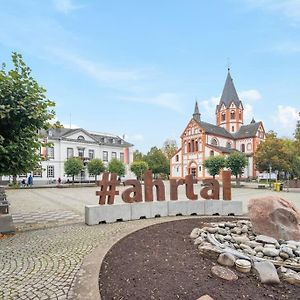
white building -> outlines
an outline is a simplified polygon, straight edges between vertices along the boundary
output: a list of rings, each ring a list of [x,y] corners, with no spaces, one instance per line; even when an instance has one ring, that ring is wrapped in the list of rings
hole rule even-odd
[[[117,158],[125,164],[126,170],[126,175],[128,175],[130,171],[129,166],[133,159],[133,152],[130,150],[133,145],[127,142],[122,138],[113,134],[89,132],[81,128],[76,129],[60,128],[53,128],[46,131],[42,131],[41,134],[45,136],[44,140],[51,144],[51,147],[41,148],[41,155],[43,159],[40,164],[41,167],[27,174],[20,174],[17,179],[20,181],[32,174],[34,183],[48,183],[57,182],[59,177],[64,182],[72,179],[71,177],[67,177],[64,171],[64,162],[71,157],[77,157],[81,158],[84,164],[85,168],[79,175],[75,177],[75,181],[84,182],[92,181],[95,179],[94,175],[90,175],[87,169],[87,165],[90,160],[94,158],[98,158],[102,160],[106,167],[112,158]],[[4,180],[9,178],[3,178]]]

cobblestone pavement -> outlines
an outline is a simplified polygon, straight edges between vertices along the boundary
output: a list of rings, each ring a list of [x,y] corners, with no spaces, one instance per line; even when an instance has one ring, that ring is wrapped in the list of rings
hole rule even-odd
[[[71,211],[49,211],[45,212],[40,212],[20,213],[12,214],[13,221],[16,226],[31,224],[44,224],[54,222],[64,222],[69,221],[75,223],[73,222],[78,222],[82,221],[82,217],[76,214]]]
[[[83,258],[97,246],[104,245],[118,233],[127,230],[136,229],[168,220],[174,220],[179,218],[169,217],[167,218],[142,220],[109,224],[104,224],[90,227],[83,224],[76,224],[40,230],[25,231],[8,238],[0,240],[0,299],[75,299],[74,292],[74,283],[75,277],[81,265]]]

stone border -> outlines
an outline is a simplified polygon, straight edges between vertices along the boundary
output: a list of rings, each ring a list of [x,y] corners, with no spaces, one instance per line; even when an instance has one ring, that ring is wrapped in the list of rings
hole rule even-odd
[[[171,216],[179,216],[177,215],[188,216],[194,215],[203,216],[203,215],[210,216],[215,215],[226,216],[233,215],[238,216],[242,214],[242,201],[238,200],[205,200],[188,200],[141,202],[133,203],[126,203],[110,205],[85,205],[85,223],[88,225],[96,225],[103,222],[110,223],[116,222],[118,220],[126,221],[131,220],[137,220],[143,218],[154,218],[159,215],[160,217]]]
[[[163,218],[141,220],[132,222],[136,223],[134,227],[128,228],[124,227],[124,230],[121,229],[118,233],[111,237],[109,241],[105,240],[105,244],[100,244],[90,253],[83,259],[80,269],[76,275],[73,283],[74,289],[74,293],[75,299],[80,300],[101,300],[99,288],[99,275],[101,266],[104,258],[107,253],[112,247],[115,244],[123,238],[130,234],[134,232],[152,225],[168,222],[192,218],[196,218],[200,219],[210,217],[210,218],[215,217],[216,219],[221,216],[178,216],[176,217],[167,217]],[[228,216],[228,218],[232,218],[236,219],[243,218],[242,216]],[[109,226],[108,224],[102,226]]]

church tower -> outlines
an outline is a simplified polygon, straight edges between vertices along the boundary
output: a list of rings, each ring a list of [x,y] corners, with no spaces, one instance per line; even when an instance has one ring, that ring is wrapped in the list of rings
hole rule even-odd
[[[216,124],[217,126],[225,128],[228,132],[232,133],[236,133],[240,128],[243,123],[243,111],[244,109],[242,103],[239,99],[230,74],[230,69],[228,69],[228,73],[220,101],[216,108]]]

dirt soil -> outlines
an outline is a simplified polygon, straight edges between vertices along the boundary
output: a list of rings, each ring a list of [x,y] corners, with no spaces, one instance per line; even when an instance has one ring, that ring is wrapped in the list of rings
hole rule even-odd
[[[104,258],[99,275],[99,287],[102,300],[115,299],[131,300],[140,299],[152,299],[173,300],[178,299],[195,300],[206,293],[216,300],[231,299],[251,299],[255,300],[262,299],[300,299],[300,288],[283,282],[278,285],[262,285],[252,273],[245,274],[235,271],[239,278],[237,281],[227,281],[213,276],[210,269],[217,262],[200,256],[189,235],[193,228],[206,226],[204,224],[212,221],[216,222],[215,218],[202,219],[193,218],[184,220],[174,221],[147,227],[127,236],[114,245]],[[218,217],[217,221],[225,220]]]

